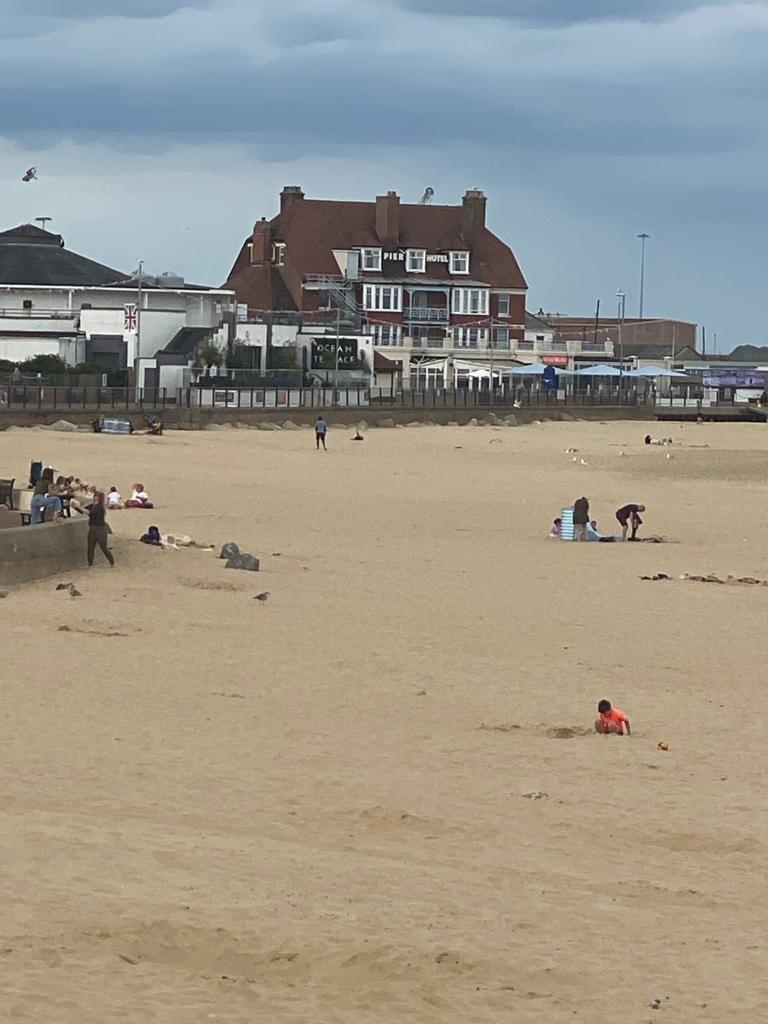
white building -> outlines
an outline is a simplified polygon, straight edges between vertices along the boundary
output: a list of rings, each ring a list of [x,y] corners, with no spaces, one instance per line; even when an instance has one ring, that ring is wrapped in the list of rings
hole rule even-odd
[[[233,334],[236,304],[233,292],[186,284],[181,278],[168,274],[142,281],[66,250],[62,237],[28,224],[0,234],[0,358],[18,363],[39,354],[59,355],[69,366],[84,363],[103,366],[105,370],[127,368],[136,371],[138,386],[175,388],[187,383],[189,366],[197,346],[209,340],[224,350]]]

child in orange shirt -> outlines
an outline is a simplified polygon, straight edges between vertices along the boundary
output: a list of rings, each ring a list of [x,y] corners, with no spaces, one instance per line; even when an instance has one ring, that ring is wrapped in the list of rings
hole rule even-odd
[[[623,712],[613,707],[610,701],[604,699],[599,701],[597,709],[599,716],[595,722],[595,731],[601,734],[631,735],[630,718]]]

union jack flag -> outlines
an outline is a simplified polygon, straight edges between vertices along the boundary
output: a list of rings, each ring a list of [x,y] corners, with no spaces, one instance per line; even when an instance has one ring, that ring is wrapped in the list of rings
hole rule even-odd
[[[137,330],[138,316],[136,304],[124,304],[124,332],[134,332]]]

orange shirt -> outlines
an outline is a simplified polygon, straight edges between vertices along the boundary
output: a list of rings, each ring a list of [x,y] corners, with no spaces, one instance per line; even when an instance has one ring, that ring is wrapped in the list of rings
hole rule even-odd
[[[616,708],[613,708],[609,713],[600,715],[601,720],[606,726],[613,724],[617,726],[622,733],[625,732],[625,723],[629,723],[629,717],[622,711]]]

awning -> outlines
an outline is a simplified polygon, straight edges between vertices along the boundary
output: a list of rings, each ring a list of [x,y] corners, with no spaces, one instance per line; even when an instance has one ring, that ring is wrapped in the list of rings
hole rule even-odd
[[[401,362],[390,359],[382,354],[378,351],[374,349],[374,372],[389,372],[391,373],[402,372],[402,366]]]

